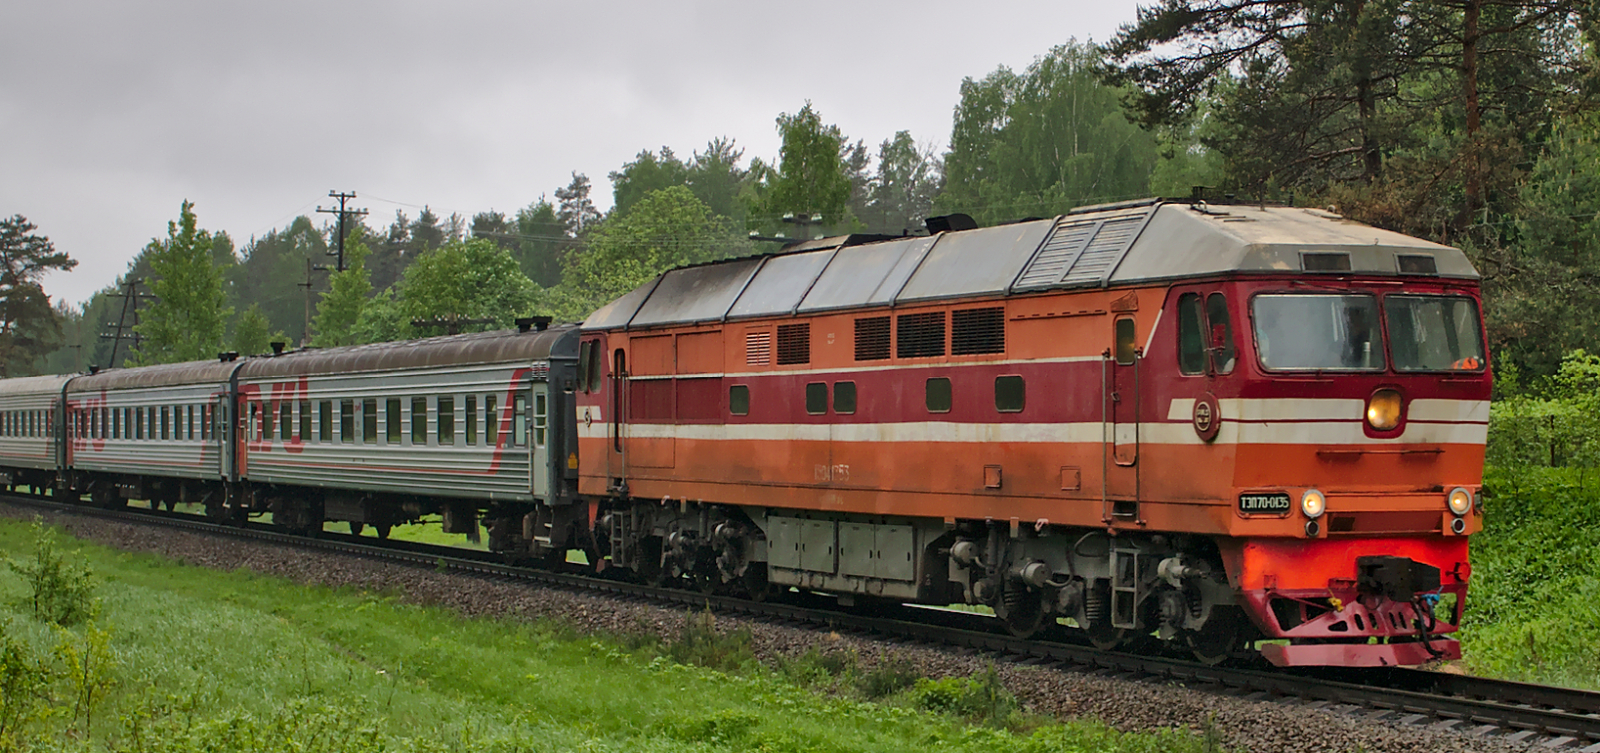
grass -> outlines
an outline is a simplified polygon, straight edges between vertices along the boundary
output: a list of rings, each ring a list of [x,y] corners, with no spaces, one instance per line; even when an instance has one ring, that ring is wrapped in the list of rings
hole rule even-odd
[[[1600,474],[1591,468],[1489,468],[1486,474],[1486,526],[1472,541],[1473,576],[1466,603],[1462,638],[1466,667],[1475,673],[1520,680],[1600,689],[1600,557]]]
[[[243,571],[222,573],[71,541],[67,555],[96,572],[98,611],[94,621],[69,629],[42,622],[21,606],[30,599],[26,582],[9,569],[0,568],[0,632],[49,674],[48,705],[23,737],[0,738],[0,751],[201,751],[218,750],[441,751],[566,751],[850,750],[1199,751],[1205,743],[1189,733],[1123,734],[1094,723],[1058,724],[1021,715],[1007,695],[983,677],[937,681],[917,677],[905,666],[859,673],[859,684],[823,669],[828,682],[801,681],[791,670],[763,668],[749,657],[747,637],[719,632],[709,617],[686,620],[684,634],[666,642],[637,636],[585,637],[556,624],[467,619],[448,611],[404,603],[397,595],[303,586]],[[29,525],[0,518],[0,550],[19,561],[33,555]],[[82,704],[78,674],[104,679],[103,690]],[[95,673],[68,673],[92,657]],[[886,703],[867,702],[867,687]]]

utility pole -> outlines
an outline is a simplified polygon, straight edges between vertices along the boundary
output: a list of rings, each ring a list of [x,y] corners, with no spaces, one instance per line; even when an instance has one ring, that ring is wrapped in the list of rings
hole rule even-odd
[[[357,197],[353,191],[348,193],[335,191],[330,191],[328,196],[338,199],[339,203],[338,209],[325,209],[319,206],[315,209],[317,213],[337,214],[337,251],[328,253],[337,257],[336,271],[344,271],[345,267],[344,254],[345,254],[346,220],[347,216],[363,216],[367,214],[367,209],[347,209],[346,205],[347,201]]]
[[[135,330],[138,323],[138,302],[140,298],[151,298],[149,294],[139,293],[136,287],[144,281],[139,278],[133,278],[124,283],[125,292],[114,295],[123,298],[122,310],[117,322],[107,322],[104,326],[115,327],[115,334],[100,334],[101,339],[113,339],[113,347],[107,368],[115,368],[117,364],[117,353],[120,342],[126,339],[133,341],[130,353],[138,347],[143,338]],[[132,324],[127,323],[131,312]]]

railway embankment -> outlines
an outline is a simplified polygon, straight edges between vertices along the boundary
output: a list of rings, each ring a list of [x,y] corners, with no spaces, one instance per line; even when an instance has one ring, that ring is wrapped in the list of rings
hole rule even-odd
[[[925,646],[907,647],[736,618],[709,618],[631,601],[382,564],[374,561],[102,520],[66,517],[55,520],[85,542],[78,555],[100,574],[103,688],[84,704],[73,704],[74,684],[58,675],[46,694],[55,704],[43,720],[56,748],[179,751],[258,739],[270,742],[328,740],[321,750],[718,750],[881,750],[914,749],[1199,751],[1208,749],[1412,751],[1513,750],[1510,744],[1297,706],[1260,702],[1167,686],[1013,665]],[[22,612],[26,586],[12,573],[0,577],[5,629],[38,660],[68,665],[73,644],[91,648],[93,631],[82,625],[61,633]],[[25,512],[0,506],[0,547],[14,558],[32,552]]]

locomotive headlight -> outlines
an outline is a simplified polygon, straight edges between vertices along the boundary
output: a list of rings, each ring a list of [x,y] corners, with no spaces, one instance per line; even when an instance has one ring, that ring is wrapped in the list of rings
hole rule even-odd
[[[1376,391],[1368,399],[1366,410],[1366,421],[1374,429],[1380,431],[1387,431],[1396,428],[1399,424],[1402,412],[1402,397],[1396,390],[1385,388]]]
[[[1317,519],[1326,511],[1326,497],[1317,489],[1308,489],[1302,496],[1301,503],[1301,509],[1305,516],[1312,519]]]
[[[1447,503],[1452,513],[1458,516],[1465,516],[1471,509],[1473,502],[1473,496],[1470,491],[1465,488],[1458,487],[1450,491],[1447,499]]]

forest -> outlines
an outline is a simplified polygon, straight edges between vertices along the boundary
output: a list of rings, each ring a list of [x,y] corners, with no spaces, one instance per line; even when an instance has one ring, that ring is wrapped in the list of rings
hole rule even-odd
[[[929,134],[845,134],[808,101],[774,119],[782,143],[778,155],[748,156],[733,135],[714,134],[688,153],[649,144],[609,174],[611,209],[597,211],[592,178],[580,173],[527,205],[443,216],[427,207],[385,216],[350,216],[343,239],[330,215],[304,216],[247,241],[202,226],[203,209],[183,202],[166,230],[136,254],[119,281],[80,305],[53,304],[38,283],[45,271],[76,264],[20,215],[0,223],[0,363],[9,376],[213,357],[217,351],[266,352],[274,341],[323,347],[509,326],[515,317],[539,314],[570,322],[670,267],[775,250],[781,240],[842,233],[916,234],[930,215],[966,213],[983,225],[1060,214],[1073,207],[1150,196],[1228,198],[1330,208],[1347,217],[1463,248],[1482,274],[1490,344],[1501,394],[1555,397],[1600,344],[1600,115],[1596,111],[1595,10],[1587,3],[1532,0],[1160,0],[1102,44],[1066,40],[1019,71],[1004,67],[962,82],[945,147],[930,147]]]

